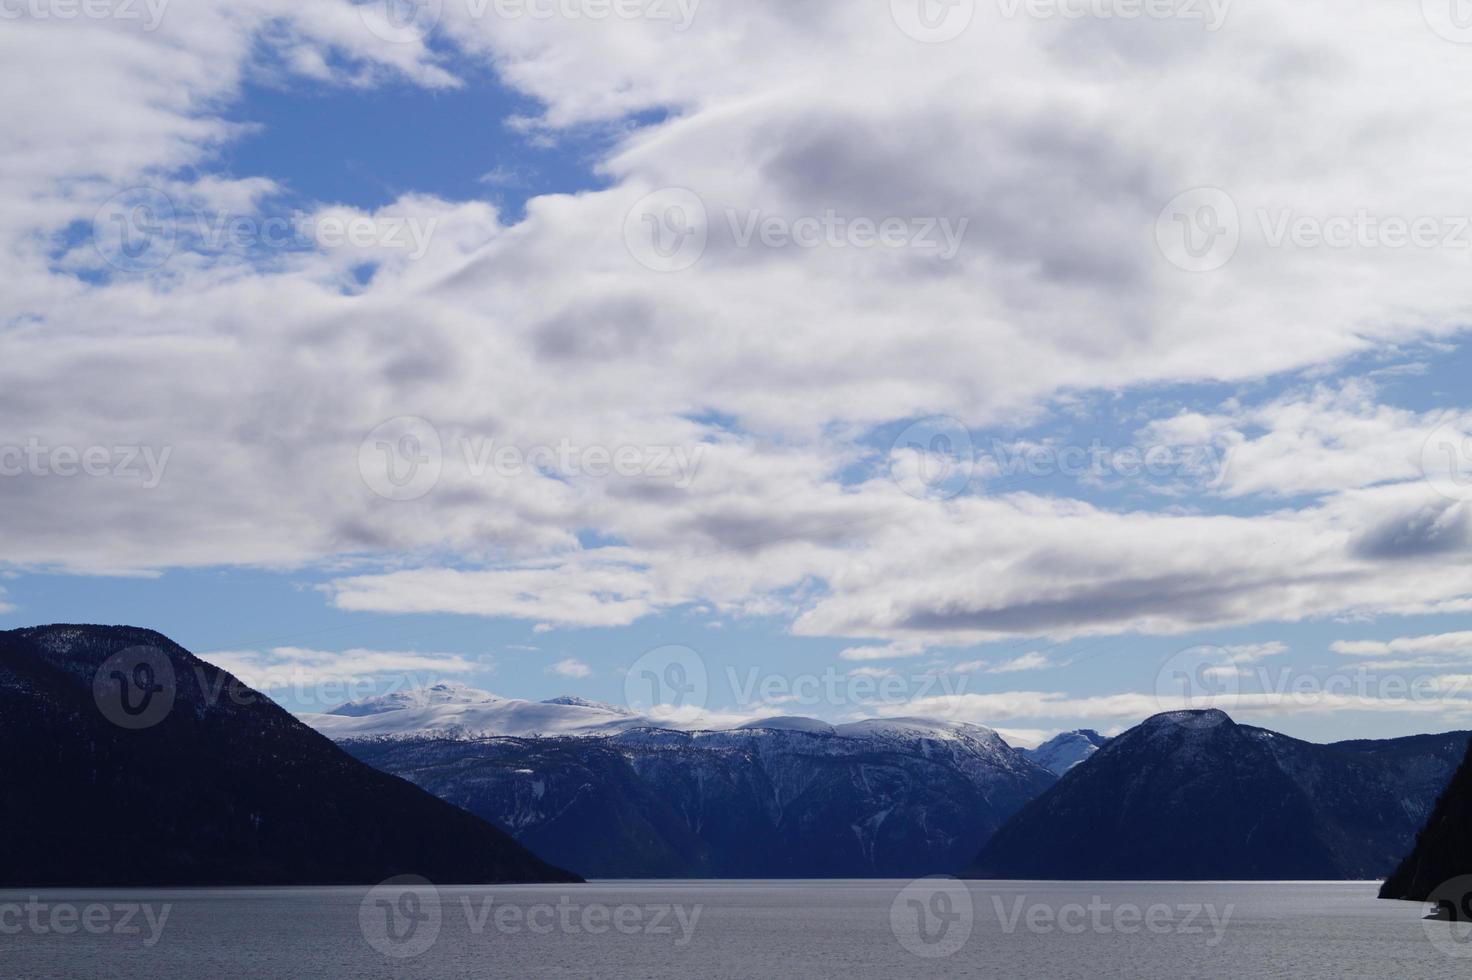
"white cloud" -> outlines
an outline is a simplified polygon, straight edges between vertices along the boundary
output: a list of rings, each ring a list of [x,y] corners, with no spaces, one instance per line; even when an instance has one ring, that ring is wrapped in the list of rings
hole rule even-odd
[[[883,476],[857,486],[839,476],[882,463],[864,441],[877,424],[938,412],[977,426],[1038,420],[1067,393],[1191,381],[1251,382],[1461,330],[1472,296],[1465,250],[1272,248],[1258,213],[1466,215],[1463,51],[1434,36],[1413,8],[1314,1],[1243,8],[1215,35],[1191,24],[983,19],[958,43],[920,48],[896,30],[884,5],[707,4],[683,34],[665,25],[471,21],[447,4],[445,35],[545,107],[522,131],[555,142],[562,127],[661,106],[680,110],[622,137],[599,165],[601,190],[533,198],[515,226],[489,205],[410,194],[363,219],[433,218],[436,232],[418,262],[394,254],[362,289],[347,275],[365,249],[317,248],[262,269],[239,255],[178,254],[160,275],[90,285],[74,273],[102,269],[90,245],[67,250],[64,232],[123,187],[146,182],[187,203],[251,210],[276,188],[261,176],[189,178],[240,132],[228,107],[255,72],[297,71],[296,84],[456,86],[440,47],[381,43],[345,0],[176,4],[155,37],[99,25],[13,24],[0,39],[0,60],[18,83],[0,111],[8,138],[0,155],[0,445],[162,446],[173,450],[167,476],[154,490],[115,480],[16,479],[0,516],[8,563],[78,572],[232,565],[334,568],[326,593],[340,609],[513,617],[552,627],[619,627],[697,601],[727,616],[783,616],[799,635],[844,637],[846,661],[919,656],[927,649],[1017,636],[1184,632],[1273,620],[1472,611],[1469,504],[1436,496],[1412,463],[1432,416],[1380,405],[1370,384],[1325,385],[1250,409],[1238,401],[1158,422],[1155,438],[1216,441],[1234,450],[1224,494],[1282,499],[1281,509],[1255,514],[1117,509],[999,489],[988,498],[914,499]],[[971,219],[957,260],[886,249],[740,248],[727,214],[811,215]],[[700,449],[694,480],[472,474],[458,447],[493,435],[504,444]],[[1228,188],[1244,219],[1238,257],[1217,273],[1190,275],[1164,261],[1153,238],[1161,207],[1181,190],[1206,183]],[[714,224],[705,256],[686,274],[655,274],[633,262],[621,236],[628,213],[649,191],[672,184],[697,190]],[[410,414],[432,419],[446,450],[435,490],[407,504],[376,497],[359,471],[362,442],[382,421]],[[618,546],[584,548],[585,530]]]
[[[1333,651],[1348,656],[1365,657],[1382,656],[1392,654],[1439,654],[1472,655],[1472,630],[1442,634],[1395,638],[1389,641],[1355,640],[1337,641],[1330,646]]]
[[[988,668],[989,673],[1011,673],[1050,668],[1055,665],[1044,654],[1035,651],[1007,660]]]
[[[549,667],[550,671],[567,678],[582,679],[592,675],[592,668],[587,664],[574,658],[569,658],[560,661]]]
[[[267,650],[219,651],[203,654],[201,658],[231,673],[249,687],[266,692],[294,690],[300,697],[307,689],[358,684],[384,679],[398,681],[397,687],[421,687],[444,674],[462,674],[485,668],[459,654],[388,651],[355,648],[343,651],[326,651],[294,647],[278,647]]]

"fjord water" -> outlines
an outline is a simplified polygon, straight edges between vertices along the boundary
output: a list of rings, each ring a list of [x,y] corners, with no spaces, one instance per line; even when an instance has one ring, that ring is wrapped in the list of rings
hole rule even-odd
[[[410,887],[395,894],[361,888],[217,889],[80,893],[55,891],[0,892],[0,974],[8,978],[53,977],[195,978],[270,977],[567,977],[728,978],[792,976],[854,980],[916,975],[1004,978],[1043,977],[1463,977],[1468,966],[1446,923],[1423,923],[1421,904],[1375,900],[1375,883],[1098,883],[954,882],[929,879],[917,885],[896,881],[758,881],[600,882],[582,886]],[[119,929],[126,908],[139,906],[128,927]],[[404,914],[396,929],[385,916]],[[915,916],[938,916],[924,925]]]

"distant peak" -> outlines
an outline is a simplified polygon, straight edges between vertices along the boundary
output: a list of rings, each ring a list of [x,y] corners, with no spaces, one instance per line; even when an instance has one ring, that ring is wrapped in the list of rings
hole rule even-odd
[[[348,717],[362,717],[403,710],[424,708],[436,705],[472,704],[491,703],[501,700],[495,694],[457,682],[440,682],[426,687],[414,688],[346,703],[331,710],[327,714]]]
[[[833,734],[836,730],[831,724],[815,719],[796,716],[779,716],[750,722],[740,725],[740,730],[759,730],[792,731],[822,734]]]
[[[633,712],[624,707],[573,695],[564,695],[542,701],[541,704],[587,708],[625,716],[632,716]]]
[[[1214,728],[1223,725],[1236,725],[1222,709],[1203,709],[1182,710],[1160,713],[1145,720],[1140,727],[1156,728],[1168,726],[1201,729]]]

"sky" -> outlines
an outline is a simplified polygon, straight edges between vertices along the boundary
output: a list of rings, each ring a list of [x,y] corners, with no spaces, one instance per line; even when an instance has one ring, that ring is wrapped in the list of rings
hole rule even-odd
[[[570,694],[637,707],[670,724],[718,726],[776,714],[842,719],[910,714],[987,724],[1022,743],[1081,726],[1115,733],[1162,709],[1218,706],[1245,721],[1319,741],[1472,728],[1472,306],[1472,59],[1450,3],[1064,0],[619,0],[232,0],[28,0],[0,6],[0,55],[13,82],[0,123],[0,629],[55,622],[127,623],[157,629],[300,711],[446,679],[516,698]]]

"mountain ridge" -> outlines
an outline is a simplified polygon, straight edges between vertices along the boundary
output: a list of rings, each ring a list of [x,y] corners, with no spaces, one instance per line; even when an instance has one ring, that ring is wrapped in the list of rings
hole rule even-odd
[[[1400,858],[1472,736],[1469,732],[1320,745],[1236,722],[1219,710],[1161,713],[1122,733],[1017,812],[990,840],[964,872],[970,877],[1090,880],[1357,879],[1385,875]]]
[[[395,777],[368,768],[268,699],[156,631],[132,627],[64,624],[0,632],[0,727],[7,749],[2,771],[8,791],[0,800],[0,821],[9,831],[0,842],[0,887],[128,887],[198,885],[374,884],[399,874],[417,874],[445,883],[580,880],[544,862],[499,830]]]

